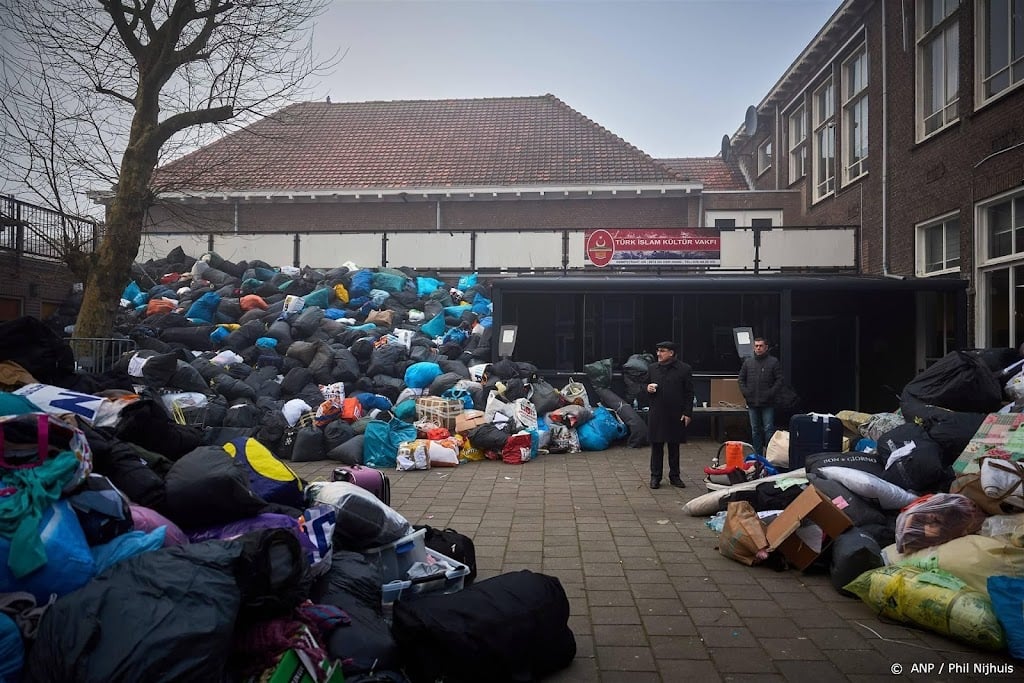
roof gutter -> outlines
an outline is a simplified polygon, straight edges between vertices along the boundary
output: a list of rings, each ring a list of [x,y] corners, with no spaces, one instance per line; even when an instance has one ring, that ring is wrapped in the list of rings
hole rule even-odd
[[[345,199],[374,201],[400,199],[404,201],[425,201],[451,200],[540,198],[553,199],[563,198],[610,197],[620,198],[666,196],[683,196],[702,193],[703,182],[684,182],[682,183],[560,186],[500,186],[441,188],[436,187],[402,188],[350,188],[305,190],[272,188],[222,191],[177,191],[159,192],[158,197],[165,201],[241,200],[250,201]],[[90,191],[86,195],[99,205],[107,202],[114,195],[109,191]]]

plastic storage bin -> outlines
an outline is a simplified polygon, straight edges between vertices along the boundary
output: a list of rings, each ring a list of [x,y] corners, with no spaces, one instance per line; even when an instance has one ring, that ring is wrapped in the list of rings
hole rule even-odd
[[[427,561],[427,549],[425,545],[425,537],[426,529],[420,529],[394,542],[381,546],[361,551],[368,562],[375,565],[381,572],[383,583],[408,579],[408,570],[414,563]]]
[[[388,605],[402,598],[410,598],[423,593],[438,592],[446,594],[458,592],[464,587],[464,579],[469,573],[469,567],[450,558],[428,547],[425,554],[434,561],[446,563],[453,568],[441,574],[409,580],[396,580],[385,582],[382,588],[382,603]]]

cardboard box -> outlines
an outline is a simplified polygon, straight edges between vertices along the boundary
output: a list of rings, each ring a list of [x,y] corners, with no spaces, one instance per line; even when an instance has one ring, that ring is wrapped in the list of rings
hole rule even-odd
[[[463,434],[468,431],[484,424],[485,424],[485,416],[484,411],[470,409],[465,410],[455,417],[455,432]]]
[[[831,500],[812,485],[808,485],[806,489],[767,526],[766,535],[771,550],[780,550],[790,565],[802,570],[806,569],[812,563],[831,540],[853,525],[849,517],[837,507]],[[804,520],[815,523],[828,539],[821,538],[818,530],[813,527],[806,527],[802,530],[801,525]]]
[[[734,377],[729,377],[725,378],[712,378],[710,381],[710,396],[709,407],[725,407],[725,405],[733,405],[740,408],[746,408],[745,398],[743,396],[738,385],[738,380]]]

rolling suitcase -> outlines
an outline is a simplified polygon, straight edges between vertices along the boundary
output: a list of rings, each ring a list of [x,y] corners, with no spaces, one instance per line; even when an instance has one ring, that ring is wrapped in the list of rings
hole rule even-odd
[[[390,482],[386,474],[373,468],[360,465],[340,466],[333,470],[333,481],[345,481],[356,485],[372,493],[386,505],[390,505]]]
[[[841,421],[833,415],[827,414],[810,413],[794,415],[790,420],[789,433],[789,457],[788,468],[792,470],[804,467],[806,456],[822,452],[842,452],[843,427]]]

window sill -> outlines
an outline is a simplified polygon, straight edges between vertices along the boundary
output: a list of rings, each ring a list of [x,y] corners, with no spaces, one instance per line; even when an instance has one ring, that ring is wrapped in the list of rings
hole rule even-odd
[[[958,128],[958,125],[961,121],[961,116],[947,123],[938,129],[930,133],[923,137],[916,139],[914,145],[918,146],[930,143],[943,134],[951,130]]]
[[[919,278],[927,278],[959,274],[961,271],[960,266],[955,268],[950,268],[926,273],[918,271],[915,276]]]

